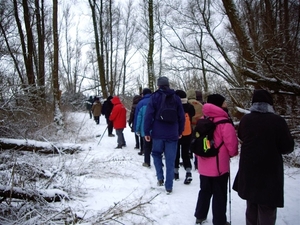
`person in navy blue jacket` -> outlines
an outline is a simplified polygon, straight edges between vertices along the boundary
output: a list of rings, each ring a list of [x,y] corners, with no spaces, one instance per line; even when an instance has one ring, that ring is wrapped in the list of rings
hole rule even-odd
[[[147,105],[149,101],[152,91],[148,88],[144,88],[142,94],[142,98],[138,103],[135,110],[134,122],[135,126],[134,131],[135,129],[136,134],[142,137],[142,141],[141,145],[143,145],[144,162],[142,165],[146,167],[150,167],[151,165],[150,160],[151,162],[150,157],[152,149],[152,141],[148,142],[145,140],[144,123],[144,119]]]
[[[178,139],[181,138],[183,130],[184,130],[185,116],[182,104],[180,98],[176,95],[174,90],[169,88],[169,82],[168,78],[163,76],[157,79],[157,86],[160,88],[152,94],[146,109],[144,124],[145,140],[149,142],[152,138],[152,155],[153,159],[159,186],[165,186],[167,193],[171,193],[173,188],[174,171],[176,154],[177,154],[177,147]],[[163,105],[161,104],[164,97],[171,99],[163,103],[166,104],[170,101],[172,101],[172,107],[174,112],[166,116],[170,118],[163,118],[159,114]],[[166,180],[164,176],[162,157],[163,153],[165,157],[166,169]],[[174,121],[164,121],[172,118]]]

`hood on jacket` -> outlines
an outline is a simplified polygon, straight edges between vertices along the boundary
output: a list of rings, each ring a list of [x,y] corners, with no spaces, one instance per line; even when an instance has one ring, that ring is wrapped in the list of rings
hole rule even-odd
[[[203,105],[202,109],[204,116],[213,117],[211,118],[219,117],[223,117],[228,118],[228,114],[227,113],[224,109],[217,106],[211,103],[207,103]]]
[[[194,89],[189,89],[186,93],[188,101],[190,99],[196,99],[196,93]]]
[[[110,95],[107,99],[107,101],[111,101],[113,98],[114,97]]]
[[[121,104],[120,98],[118,96],[114,96],[111,101],[113,104],[113,105],[120,104]]]

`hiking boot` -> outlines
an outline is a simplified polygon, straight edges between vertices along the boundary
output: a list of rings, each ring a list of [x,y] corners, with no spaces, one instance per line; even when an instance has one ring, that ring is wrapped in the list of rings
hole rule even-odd
[[[187,172],[186,175],[186,177],[184,181],[184,184],[190,184],[192,180],[192,176],[191,172]]]
[[[172,189],[168,190],[166,190],[167,195],[168,194],[172,193]]]
[[[200,224],[200,225],[205,223],[206,222],[206,218],[202,219],[196,219],[196,224]]]
[[[179,173],[174,173],[174,180],[179,180]]]
[[[150,166],[151,165],[147,163],[143,163],[142,166],[147,167],[149,168]]]
[[[139,147],[134,147],[134,149],[139,149]]]
[[[126,144],[123,144],[122,147],[126,147]]]
[[[231,225],[231,223],[230,222],[226,222],[225,225]]]
[[[115,135],[114,134],[110,134],[107,136],[111,137],[115,137]]]
[[[118,146],[114,148],[116,149],[122,149],[122,146],[118,145]]]
[[[141,156],[145,153],[141,151],[137,153],[139,154],[137,155],[141,155]]]
[[[158,180],[157,185],[159,186],[163,186],[164,185],[164,181],[162,180]]]

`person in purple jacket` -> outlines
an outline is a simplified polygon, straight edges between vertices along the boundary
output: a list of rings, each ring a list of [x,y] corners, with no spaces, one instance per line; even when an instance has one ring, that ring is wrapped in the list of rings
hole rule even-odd
[[[144,124],[145,140],[150,142],[152,138],[152,156],[154,164],[156,170],[156,174],[159,186],[165,185],[166,193],[171,193],[173,189],[174,170],[177,151],[177,143],[179,138],[181,138],[183,130],[184,130],[185,116],[182,104],[180,98],[176,95],[174,90],[169,88],[169,81],[167,77],[162,76],[157,79],[157,86],[160,88],[152,94],[147,105],[144,120]],[[161,120],[159,115],[163,107],[162,104],[163,97],[166,97],[166,104],[172,101],[172,108],[174,112],[169,114],[165,119],[169,120],[171,117],[174,122]],[[165,157],[166,173],[166,179],[164,179],[164,175],[162,157],[163,153]]]
[[[212,198],[213,225],[225,225],[229,224],[226,217],[227,195],[227,187],[230,169],[230,158],[238,154],[238,140],[235,129],[232,123],[222,123],[217,126],[214,133],[215,146],[219,146],[223,142],[224,142],[219,150],[218,156],[208,157],[203,157],[197,156],[198,170],[200,177],[200,189],[194,216],[196,217],[196,224],[202,224],[206,221],[211,199]],[[204,116],[211,118],[215,122],[226,119],[230,119],[227,110],[227,105],[223,96],[219,94],[212,94],[207,97],[207,103],[203,105],[202,111]],[[218,164],[217,162],[217,158],[218,157]]]

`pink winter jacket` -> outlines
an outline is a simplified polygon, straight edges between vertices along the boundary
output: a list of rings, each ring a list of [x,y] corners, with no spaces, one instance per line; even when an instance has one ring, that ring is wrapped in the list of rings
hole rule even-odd
[[[219,146],[224,140],[224,144],[221,147],[219,151],[219,172],[218,170],[216,157],[209,157],[209,158],[197,156],[198,170],[199,174],[206,176],[212,177],[216,177],[221,175],[227,172],[229,172],[229,168],[230,158],[238,154],[238,141],[236,133],[234,126],[230,123],[225,123],[223,124],[219,124],[216,128],[214,135],[215,146]],[[202,109],[205,116],[209,116],[215,122],[228,118],[228,114],[221,108],[209,103],[204,104]]]

